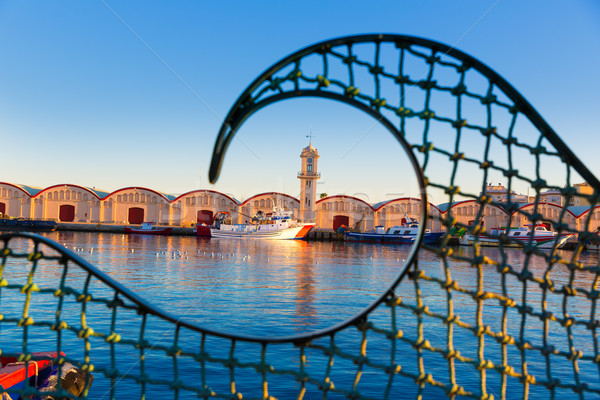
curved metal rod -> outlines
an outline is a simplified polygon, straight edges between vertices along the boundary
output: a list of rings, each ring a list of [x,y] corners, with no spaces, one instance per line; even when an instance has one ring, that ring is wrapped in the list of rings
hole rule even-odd
[[[402,278],[416,253],[422,239],[422,228],[419,232],[418,242],[416,241],[400,275],[390,288],[360,313],[331,327],[312,332],[295,335],[274,337],[268,337],[232,334],[202,327],[196,324],[177,317],[148,302],[76,254],[50,239],[36,234],[17,232],[9,234],[0,234],[0,241],[4,241],[7,248],[11,239],[18,238],[29,239],[37,243],[41,243],[56,251],[68,260],[76,264],[82,269],[139,307],[142,313],[149,314],[170,322],[178,326],[197,332],[237,341],[251,342],[264,344],[277,343],[289,343],[304,344],[323,336],[330,336],[351,325],[355,325],[364,320],[367,314],[387,297]]]
[[[255,109],[247,107],[252,92],[269,79],[277,72],[294,62],[308,55],[315,54],[336,46],[349,45],[359,43],[378,43],[387,42],[402,46],[418,45],[448,55],[463,62],[463,65],[473,68],[487,78],[500,89],[512,100],[520,112],[524,114],[546,139],[557,149],[564,161],[573,167],[596,191],[600,193],[600,182],[577,157],[526,99],[509,83],[497,73],[482,62],[463,52],[445,44],[431,40],[407,35],[387,34],[369,34],[365,35],[346,36],[317,43],[300,50],[284,58],[270,67],[253,82],[248,87],[237,100],[225,119],[221,127],[215,143],[209,171],[209,179],[211,183],[215,183],[219,176],[223,160],[228,146],[243,121],[248,118]]]

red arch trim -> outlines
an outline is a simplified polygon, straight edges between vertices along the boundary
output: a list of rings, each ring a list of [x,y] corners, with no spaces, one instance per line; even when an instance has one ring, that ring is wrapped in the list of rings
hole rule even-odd
[[[5,185],[13,187],[21,191],[27,195],[27,196],[31,198],[35,196],[32,196],[25,190],[19,186],[17,185],[6,182],[0,182],[1,185]]]

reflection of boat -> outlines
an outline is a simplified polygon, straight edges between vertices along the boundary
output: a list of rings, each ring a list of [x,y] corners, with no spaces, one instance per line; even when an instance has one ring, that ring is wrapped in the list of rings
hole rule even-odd
[[[415,242],[419,229],[419,223],[408,218],[406,222],[400,226],[395,226],[391,227],[386,230],[383,226],[377,226],[373,232],[344,232],[345,241],[369,242],[378,243],[388,243],[411,244]],[[438,242],[445,232],[433,232],[429,229],[425,229],[423,243],[430,244]]]
[[[498,246],[500,235],[505,234],[510,241],[503,246],[508,247],[515,247],[522,246],[528,243],[531,238],[531,224],[526,227],[517,227],[509,229],[507,234],[505,228],[492,228],[488,234],[480,234],[478,240],[480,245],[485,246]],[[563,247],[567,241],[574,234],[560,235],[557,240],[558,233],[547,230],[546,226],[542,225],[536,225],[533,234],[533,239],[532,244],[537,247],[546,249],[553,248],[556,241],[556,247],[559,248]],[[472,245],[476,239],[475,235],[469,234],[465,234],[460,239],[460,243],[464,245]]]
[[[34,388],[40,392],[41,397],[30,397],[34,398],[54,398],[52,393],[59,390],[58,382],[59,366],[53,362],[57,358],[58,352],[40,352],[30,354],[32,360],[24,362],[16,357],[4,356],[0,357],[0,387],[4,390],[9,390],[14,393],[3,392],[1,399],[22,399],[16,391]],[[93,376],[65,361],[60,370],[60,387],[71,395],[79,396],[84,391],[87,380],[88,386],[92,384]],[[61,351],[61,356],[66,356]]]
[[[143,222],[141,228],[135,228],[125,227],[125,232],[128,233],[140,234],[163,235],[167,235],[171,232],[172,228],[158,228],[154,227],[154,222]]]
[[[35,220],[31,219],[19,218],[8,218],[1,214],[0,215],[0,231],[54,231],[57,227],[57,223],[53,221]]]
[[[202,224],[198,224],[196,228],[198,236],[220,238],[238,238],[261,239],[303,239],[315,225],[314,223],[299,223],[291,218],[292,213],[284,211],[280,209],[276,209],[270,216],[264,216],[260,211],[253,219],[253,223],[249,224],[233,224],[228,212],[218,212],[213,219],[213,224],[209,226]]]

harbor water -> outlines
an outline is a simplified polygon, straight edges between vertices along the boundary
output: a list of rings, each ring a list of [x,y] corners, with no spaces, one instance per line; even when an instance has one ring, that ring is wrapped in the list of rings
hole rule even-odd
[[[236,239],[209,240],[185,236],[155,236],[76,232],[51,232],[44,235],[71,250],[147,301],[177,318],[211,330],[248,336],[269,337],[289,336],[324,329],[347,320],[377,299],[395,280],[411,249],[410,245],[377,245],[365,243],[242,240]],[[423,283],[419,291],[432,312],[447,313],[447,297],[437,284]],[[509,331],[516,338],[524,330],[531,343],[540,342],[542,335],[541,323],[529,320],[523,326],[520,315],[512,315]],[[418,360],[413,347],[399,343],[395,357],[406,371],[417,371]],[[471,297],[458,294],[452,299],[464,322],[474,323],[476,307]],[[434,346],[445,347],[446,327],[437,320],[426,320],[426,337]],[[443,265],[435,255],[422,250],[419,265],[429,276],[443,277]],[[456,366],[461,386],[477,391],[481,373],[468,366]],[[456,262],[452,267],[453,279],[461,279],[464,287],[476,288],[476,276],[469,265]],[[402,309],[399,316],[399,325],[407,337],[417,338],[417,318],[409,309]],[[367,354],[372,360],[387,360],[390,356],[389,344],[377,338],[369,342]],[[415,398],[419,392],[413,381],[398,377],[391,391],[405,398]],[[149,323],[148,340],[154,344],[167,344],[173,335],[164,333],[170,326]],[[467,356],[476,357],[477,345],[472,332],[456,329],[454,343],[471,342],[462,352]],[[33,330],[29,335],[28,351],[42,351],[54,345],[55,336],[33,335]],[[335,385],[351,387],[355,376],[355,366],[340,363]],[[139,398],[139,389],[130,379],[116,382],[117,398]],[[110,398],[110,380],[97,376],[89,396],[95,399]],[[289,351],[290,345],[274,349],[271,358],[283,363],[298,364],[298,354]],[[447,374],[447,361],[442,356],[426,359],[427,370],[435,376]],[[567,361],[557,360],[552,375],[568,381],[573,379],[573,364]],[[414,283],[405,278],[395,291],[406,301],[415,301]],[[486,323],[498,330],[501,306],[486,305]],[[597,366],[581,363],[579,372],[587,382],[598,382]],[[171,365],[153,364],[148,360],[147,372],[154,377],[172,374]],[[589,305],[571,302],[568,309],[573,317],[590,318]],[[59,272],[41,269],[34,280],[41,287],[59,277]],[[365,396],[381,398],[380,381],[373,381],[359,387]],[[241,373],[236,378],[237,387],[261,386],[255,375]],[[562,349],[568,347],[563,331],[551,327],[549,336],[554,345]],[[229,375],[212,377],[211,388],[228,391]],[[499,398],[500,375],[489,373],[488,380],[489,391]],[[179,366],[179,380],[190,382],[197,380],[197,371]],[[530,373],[544,375],[544,360],[528,359]],[[551,278],[558,285],[569,280],[569,272],[556,267]],[[22,312],[22,304],[13,305],[2,298],[4,316]],[[75,357],[81,356],[80,344],[71,347],[67,338],[63,340],[63,351]],[[375,311],[369,320],[385,327],[389,325],[389,316]],[[594,345],[591,337],[583,337],[578,343],[579,348],[589,355]],[[5,268],[4,277],[10,281],[25,279],[17,269]],[[487,358],[500,362],[500,348],[491,344],[486,350]],[[228,343],[212,342],[211,352],[227,354],[230,350]],[[598,265],[598,253],[587,252],[579,260],[590,265]],[[291,385],[278,394],[280,398],[296,398],[298,386]],[[487,289],[499,291],[502,283],[489,280],[499,275],[489,274],[484,280]],[[341,334],[336,346],[356,344],[356,337]],[[533,258],[529,268],[543,270],[548,267],[543,258]],[[54,313],[42,303],[32,305],[32,314]],[[524,257],[517,248],[508,252],[514,266]],[[548,298],[549,309],[561,310],[561,298]],[[530,396],[548,397],[548,391],[532,386]],[[442,398],[444,391],[429,387],[423,394]],[[21,348],[20,329],[14,328],[15,352]],[[13,332],[2,324],[3,348]],[[119,371],[137,373],[139,366],[119,365]],[[127,316],[121,315],[124,320],[118,327],[123,337],[127,336]],[[308,390],[304,398],[322,398],[322,392]],[[199,344],[190,339],[182,345],[197,350]],[[513,298],[521,296],[522,287],[514,284]],[[490,257],[498,257],[498,249],[484,249]],[[458,254],[470,255],[471,248],[456,248]],[[540,294],[530,287],[529,300]],[[245,344],[239,343],[238,358],[243,354]],[[188,392],[178,398],[196,398]],[[590,286],[592,282],[578,282],[579,286]],[[522,396],[516,384],[515,398]],[[75,280],[86,278],[75,274],[71,278]],[[310,365],[316,372],[323,366]],[[111,324],[108,312],[104,324]],[[152,391],[145,398],[156,398]],[[359,348],[348,350],[358,355]],[[362,380],[369,382],[368,373]],[[132,361],[137,352],[132,350]],[[334,393],[327,398],[338,398]]]

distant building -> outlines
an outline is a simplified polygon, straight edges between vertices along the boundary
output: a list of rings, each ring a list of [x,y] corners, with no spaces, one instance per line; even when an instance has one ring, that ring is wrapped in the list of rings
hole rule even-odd
[[[570,197],[568,206],[588,206],[591,204],[586,196],[593,195],[594,192],[592,187],[586,182],[582,183],[579,183],[572,186],[575,190],[576,194]],[[566,204],[566,198],[560,189],[551,189],[540,193],[540,201],[558,204],[562,206]]]
[[[496,203],[509,203],[509,199],[511,203],[528,203],[529,199],[527,195],[519,194],[513,191],[510,192],[510,200],[508,195],[509,193],[507,188],[500,184],[496,185],[490,184],[486,186],[485,194],[492,197],[492,201]],[[484,195],[481,192],[480,195]]]

